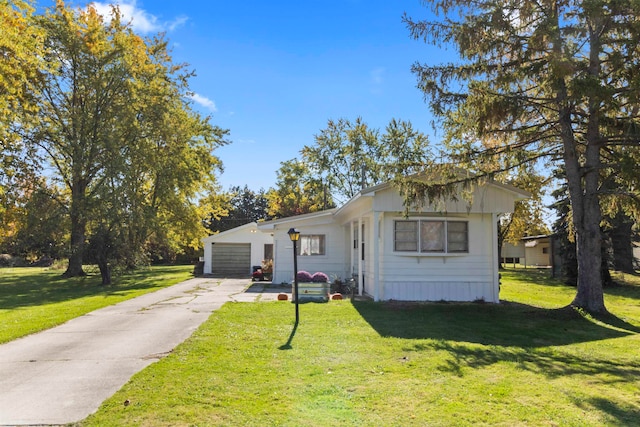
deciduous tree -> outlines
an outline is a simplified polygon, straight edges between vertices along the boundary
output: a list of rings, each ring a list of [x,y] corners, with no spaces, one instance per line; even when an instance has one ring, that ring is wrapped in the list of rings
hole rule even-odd
[[[254,192],[245,185],[244,187],[236,186],[232,186],[226,193],[213,196],[220,203],[217,209],[212,209],[205,221],[205,226],[212,232],[221,232],[252,222],[270,219],[267,212],[268,208],[268,202],[264,189]]]
[[[269,190],[266,195],[268,202],[268,215],[275,218],[299,215],[331,208],[335,206],[327,190],[326,184],[322,178],[311,172],[307,164],[296,159],[292,159],[281,163],[281,167],[277,173],[276,187]]]
[[[21,185],[26,182],[33,181],[34,165],[30,160],[36,155],[33,151],[28,151],[16,133],[16,127],[23,128],[30,126],[30,121],[25,119],[33,115],[37,110],[36,99],[38,95],[34,85],[37,80],[38,72],[44,65],[41,56],[33,54],[41,51],[43,39],[41,29],[31,24],[34,10],[30,2],[18,0],[0,0],[0,156],[0,221],[6,228],[13,212],[6,210],[20,201],[16,200],[22,193]],[[6,213],[7,218],[3,218]]]
[[[315,136],[314,144],[305,146],[301,152],[301,159],[314,177],[322,178],[335,200],[343,203],[353,197],[363,188],[386,182],[398,174],[411,174],[421,169],[426,161],[432,157],[430,153],[427,136],[413,129],[410,122],[392,119],[385,129],[384,133],[367,125],[361,117],[352,122],[346,119],[329,120],[325,129]]]
[[[224,142],[225,131],[214,126],[190,108],[188,80],[193,74],[183,65],[174,63],[167,49],[167,42],[161,37],[144,39],[133,32],[130,26],[122,22],[119,8],[113,7],[110,20],[105,20],[91,4],[85,9],[74,10],[58,0],[55,9],[37,17],[36,24],[44,32],[44,48],[39,54],[49,66],[40,68],[33,94],[40,95],[34,122],[18,129],[21,141],[41,153],[50,166],[52,177],[69,192],[70,248],[69,265],[65,275],[83,275],[82,263],[88,227],[94,231],[92,237],[97,241],[117,241],[117,247],[127,249],[126,258],[130,263],[152,235],[162,233],[171,243],[192,244],[202,234],[197,201],[198,195],[215,181],[214,170],[221,164],[211,151]]]

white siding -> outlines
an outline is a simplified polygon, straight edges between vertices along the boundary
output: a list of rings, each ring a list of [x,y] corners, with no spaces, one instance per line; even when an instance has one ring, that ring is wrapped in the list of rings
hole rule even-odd
[[[501,256],[504,258],[511,258],[515,257],[520,258],[525,258],[525,250],[524,245],[521,241],[516,246],[508,242],[504,242],[502,247]]]
[[[384,238],[384,245],[381,249],[380,264],[381,279],[380,284],[382,291],[379,299],[386,300],[429,301],[471,301],[483,299],[488,302],[496,302],[497,291],[494,276],[493,255],[493,241],[495,237],[491,235],[492,214],[473,214],[466,216],[448,216],[447,219],[465,220],[469,222],[469,254],[433,255],[414,255],[394,252],[393,243],[393,223],[395,219],[404,219],[400,216],[386,216],[380,231]]]
[[[315,234],[325,235],[325,255],[298,256],[298,270],[304,270],[311,273],[320,272],[327,274],[332,281],[338,278],[345,279],[348,275],[348,254],[346,250],[344,230],[341,226],[331,221],[320,224],[314,224],[312,220],[302,220],[298,223],[290,222],[274,227],[274,270],[273,283],[290,283],[293,279],[293,245],[287,233],[290,227],[296,228],[302,235]]]
[[[551,252],[549,239],[538,241],[535,247],[525,247],[525,260],[527,266],[537,266],[546,267],[551,265]],[[545,249],[547,253],[544,253]]]

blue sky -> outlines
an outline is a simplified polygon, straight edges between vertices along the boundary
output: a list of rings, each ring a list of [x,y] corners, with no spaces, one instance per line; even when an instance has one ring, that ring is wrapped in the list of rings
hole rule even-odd
[[[429,12],[418,0],[367,0],[250,1],[190,0],[183,1],[119,0],[121,10],[140,35],[165,32],[171,45],[175,62],[188,62],[198,75],[190,81],[196,107],[201,113],[212,116],[211,123],[230,130],[231,144],[215,151],[226,169],[218,179],[224,190],[233,185],[248,186],[254,190],[275,186],[276,174],[281,162],[297,157],[302,147],[313,143],[315,135],[325,128],[329,119],[362,117],[370,126],[382,129],[393,118],[411,121],[415,128],[432,135],[429,111],[409,69],[414,62],[442,61],[443,52],[420,41],[412,40],[401,18],[405,11],[412,17],[426,17]],[[106,2],[93,2],[101,10],[108,10]],[[76,1],[67,3],[83,7],[90,2]],[[49,6],[54,1],[40,1],[39,6]]]

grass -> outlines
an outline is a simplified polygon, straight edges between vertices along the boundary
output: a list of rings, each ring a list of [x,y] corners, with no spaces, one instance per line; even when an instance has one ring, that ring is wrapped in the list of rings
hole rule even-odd
[[[192,277],[193,266],[159,266],[139,270],[115,278],[113,286],[101,286],[100,274],[96,273],[80,278],[65,278],[61,276],[63,270],[52,268],[0,268],[0,344],[17,338],[55,326],[92,311],[110,305],[174,284]]]
[[[293,325],[293,305],[284,302],[228,303],[218,310],[195,334],[168,356],[136,375],[81,426],[205,426],[209,425],[244,426],[450,426],[493,425],[504,426],[603,426],[634,425],[640,417],[640,279],[629,275],[628,285],[607,290],[606,301],[612,315],[597,319],[564,307],[572,300],[575,289],[548,279],[548,272],[530,269],[503,272],[501,294],[504,304],[387,304],[368,302],[335,301],[325,304],[303,304],[300,308],[301,324]]]

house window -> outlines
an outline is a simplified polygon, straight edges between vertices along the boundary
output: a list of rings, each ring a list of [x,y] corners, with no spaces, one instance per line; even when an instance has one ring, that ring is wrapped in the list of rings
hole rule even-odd
[[[549,247],[542,247],[542,253],[545,254],[549,254]]]
[[[468,232],[468,222],[464,221],[422,220],[404,220],[400,221],[395,221],[394,236],[394,250],[398,252],[443,253],[467,253],[469,245]]]
[[[468,222],[464,221],[446,221],[447,231],[447,252],[452,253],[468,253]]]
[[[321,255],[325,255],[325,235],[301,235],[298,247],[298,255],[302,256]]]
[[[264,244],[264,259],[267,260],[272,260],[273,258],[273,244]]]
[[[418,235],[417,233],[418,221],[395,221],[394,240],[394,251],[404,251],[415,252],[418,248]]]

